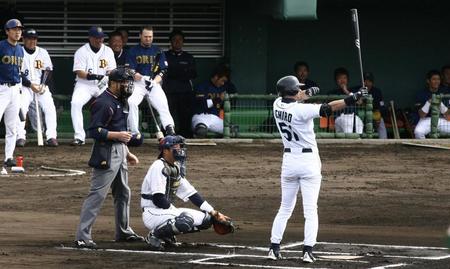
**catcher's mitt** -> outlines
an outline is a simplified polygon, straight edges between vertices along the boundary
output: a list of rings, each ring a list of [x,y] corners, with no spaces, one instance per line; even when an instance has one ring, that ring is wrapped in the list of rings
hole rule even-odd
[[[216,233],[222,235],[223,235],[234,232],[235,228],[234,224],[231,218],[217,211],[214,211],[212,215],[211,213],[212,219],[213,227]]]

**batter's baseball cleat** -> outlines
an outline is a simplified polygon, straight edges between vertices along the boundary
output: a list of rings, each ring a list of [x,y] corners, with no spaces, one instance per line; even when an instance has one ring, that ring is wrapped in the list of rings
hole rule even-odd
[[[143,242],[145,241],[144,237],[140,236],[136,234],[131,234],[133,235],[128,235],[125,237],[118,239],[115,240],[115,242]]]
[[[78,248],[95,249],[97,248],[97,244],[92,240],[76,240],[75,243],[75,247]]]
[[[16,142],[16,147],[24,147],[26,143],[26,140],[21,138],[22,139],[17,139]]]
[[[272,243],[270,249],[269,248],[268,258],[272,260],[279,260],[283,258],[280,252],[280,246],[281,245]]]
[[[10,158],[8,159],[4,162],[4,166],[7,167],[12,167],[16,166],[16,161],[14,159]]]
[[[73,146],[81,146],[85,144],[85,142],[79,139],[74,139],[71,143],[70,145]]]
[[[51,138],[47,140],[45,144],[46,146],[51,147],[57,147],[59,145],[56,139],[55,138]]]
[[[308,246],[304,246],[303,253],[303,258],[302,258],[304,263],[314,263],[316,260],[312,252],[312,247]]]

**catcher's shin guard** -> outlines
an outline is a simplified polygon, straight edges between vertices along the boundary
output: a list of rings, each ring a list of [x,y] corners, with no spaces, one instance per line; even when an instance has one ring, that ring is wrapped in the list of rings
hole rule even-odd
[[[192,216],[188,213],[187,212],[183,212],[178,216],[174,218],[176,219],[170,219],[165,223],[164,223],[158,227],[154,230],[153,235],[160,239],[167,238],[183,233],[187,233],[191,231],[194,227],[194,220]]]

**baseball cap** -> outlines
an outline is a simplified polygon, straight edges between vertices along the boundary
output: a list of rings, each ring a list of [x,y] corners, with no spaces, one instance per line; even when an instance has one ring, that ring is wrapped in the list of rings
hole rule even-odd
[[[30,28],[26,29],[23,33],[23,37],[26,38],[38,38],[38,34],[36,30],[32,28]]]
[[[5,23],[4,29],[5,27],[6,31],[8,29],[15,28],[19,27],[17,28],[23,28],[23,26],[21,22],[17,19],[11,19],[9,20]]]
[[[92,26],[89,30],[89,36],[91,37],[102,38],[106,36],[106,34],[104,33],[102,28],[97,26]]]
[[[374,77],[373,73],[369,72],[365,72],[363,76],[364,78],[364,80],[369,80],[373,82],[374,82]]]

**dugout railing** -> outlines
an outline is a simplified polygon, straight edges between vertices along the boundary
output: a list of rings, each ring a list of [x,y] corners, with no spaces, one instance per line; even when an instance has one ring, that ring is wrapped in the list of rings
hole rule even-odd
[[[273,103],[277,96],[275,95],[259,95],[231,94],[225,96],[224,109],[224,138],[279,138],[280,136],[273,117]],[[341,111],[337,111],[328,117],[322,117],[314,120],[314,128],[317,138],[374,138],[373,125],[373,108],[372,103],[373,99],[370,95],[364,102],[353,107],[348,107]],[[344,95],[318,95],[310,98],[306,103],[323,103],[347,97]],[[344,126],[346,130],[340,129]]]
[[[450,136],[450,129],[448,130],[443,130],[443,132],[441,132],[438,128],[439,117],[440,118],[444,117],[443,116],[440,111],[440,105],[442,101],[447,100],[446,104],[450,103],[448,100],[450,100],[450,94],[433,94],[432,96],[430,109],[431,111],[431,131],[429,135],[430,138],[449,138]],[[450,121],[450,114],[444,118],[448,121]]]
[[[273,102],[277,97],[276,95],[259,95],[235,94],[225,96],[224,109],[224,138],[279,138],[280,136],[273,118],[272,108]],[[355,107],[356,114],[363,122],[363,132],[360,134],[354,132],[348,133],[336,132],[336,117],[340,113],[335,113],[328,118],[319,118],[314,121],[314,127],[317,138],[376,138],[378,133],[374,132],[372,98],[368,97],[364,103]],[[69,138],[73,136],[73,131],[70,113],[70,95],[53,95],[57,111],[58,125],[58,136]],[[431,129],[430,138],[435,138],[450,137],[450,131],[445,133],[439,132],[437,127],[439,117],[443,117],[440,113],[439,107],[441,100],[450,99],[450,94],[445,95],[433,95],[431,107]],[[156,130],[151,115],[148,110],[144,101],[141,107],[140,128],[146,133],[146,137],[153,136]],[[320,103],[327,102],[345,97],[344,95],[319,95],[311,98],[306,102],[311,103]],[[89,126],[89,107],[87,104],[83,110],[85,129]]]

